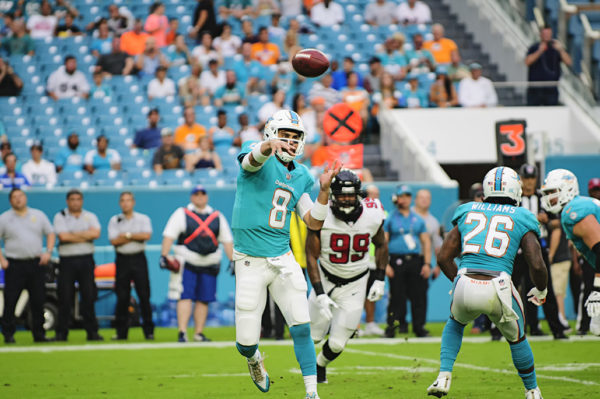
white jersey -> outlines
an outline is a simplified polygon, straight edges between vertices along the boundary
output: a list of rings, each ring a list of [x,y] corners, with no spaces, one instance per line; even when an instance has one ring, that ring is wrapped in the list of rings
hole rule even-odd
[[[370,198],[361,200],[363,211],[355,223],[347,223],[335,217],[330,207],[320,233],[321,246],[320,265],[333,275],[346,279],[351,278],[367,270],[371,261],[369,253],[369,247],[372,238],[378,231],[385,219],[384,208],[379,200]]]

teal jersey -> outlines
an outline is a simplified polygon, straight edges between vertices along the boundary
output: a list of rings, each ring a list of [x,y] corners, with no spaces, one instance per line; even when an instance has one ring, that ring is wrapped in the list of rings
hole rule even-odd
[[[290,216],[301,196],[305,193],[310,193],[314,184],[314,179],[306,167],[294,161],[292,170],[288,170],[275,156],[270,156],[258,172],[249,172],[241,169],[237,179],[237,184],[232,221],[232,228],[234,240],[234,247],[236,251],[255,257],[273,257],[282,255],[290,250]],[[258,142],[245,142],[237,159],[240,165],[245,155],[251,151]]]
[[[600,223],[600,201],[593,198],[581,196],[577,196],[568,203],[563,210],[561,216],[561,223],[566,234],[566,238],[572,241],[577,250],[581,253],[592,267],[596,267],[596,254],[590,250],[584,242],[582,238],[578,237],[573,234],[573,228],[577,223],[589,215],[594,215],[597,221]],[[596,272],[600,272],[598,269]]]
[[[462,239],[460,268],[466,268],[483,269],[493,271],[512,273],[514,259],[517,254],[522,238],[527,232],[531,231],[540,236],[539,224],[534,214],[524,208],[507,205],[478,202],[469,202],[458,207],[453,216],[452,223],[457,226]]]

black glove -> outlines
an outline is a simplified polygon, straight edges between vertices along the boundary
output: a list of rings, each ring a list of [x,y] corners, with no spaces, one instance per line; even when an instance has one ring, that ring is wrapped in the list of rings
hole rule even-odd
[[[159,265],[161,269],[168,269],[168,261],[166,257],[161,255],[159,261]]]
[[[235,275],[235,261],[231,260],[230,259],[228,270],[229,274],[233,276]]]

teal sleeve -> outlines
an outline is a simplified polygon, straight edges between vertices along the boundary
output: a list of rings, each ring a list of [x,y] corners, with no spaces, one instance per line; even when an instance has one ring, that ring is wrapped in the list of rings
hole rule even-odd
[[[528,210],[524,208],[516,208],[523,215],[522,219],[525,230],[525,232],[532,231],[539,237],[541,233],[540,230],[540,226],[538,221],[536,217],[533,213]]]
[[[243,144],[239,154],[238,154],[237,158],[240,165],[244,157],[247,153],[251,152],[254,147],[252,146],[255,144],[260,142],[256,141],[248,141]]]
[[[465,213],[467,208],[468,207],[465,206],[469,204],[462,204],[464,205],[460,205],[456,210],[453,216],[452,221],[453,226],[456,226],[458,223],[460,219],[464,214]]]

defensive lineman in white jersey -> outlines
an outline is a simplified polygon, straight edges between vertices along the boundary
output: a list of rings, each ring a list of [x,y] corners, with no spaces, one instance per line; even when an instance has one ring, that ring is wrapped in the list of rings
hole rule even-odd
[[[322,341],[329,332],[329,336],[317,358],[317,382],[326,383],[326,366],[340,354],[359,324],[365,299],[370,263],[369,246],[372,241],[375,245],[376,279],[369,292],[367,299],[374,302],[380,299],[384,292],[384,282],[385,268],[388,258],[388,247],[382,227],[385,217],[384,209],[378,199],[361,199],[361,183],[355,173],[349,170],[343,170],[332,180],[330,194],[330,209],[320,231],[308,230],[306,247],[308,272],[313,286],[309,299],[309,310],[311,322],[311,336],[315,342]]]

